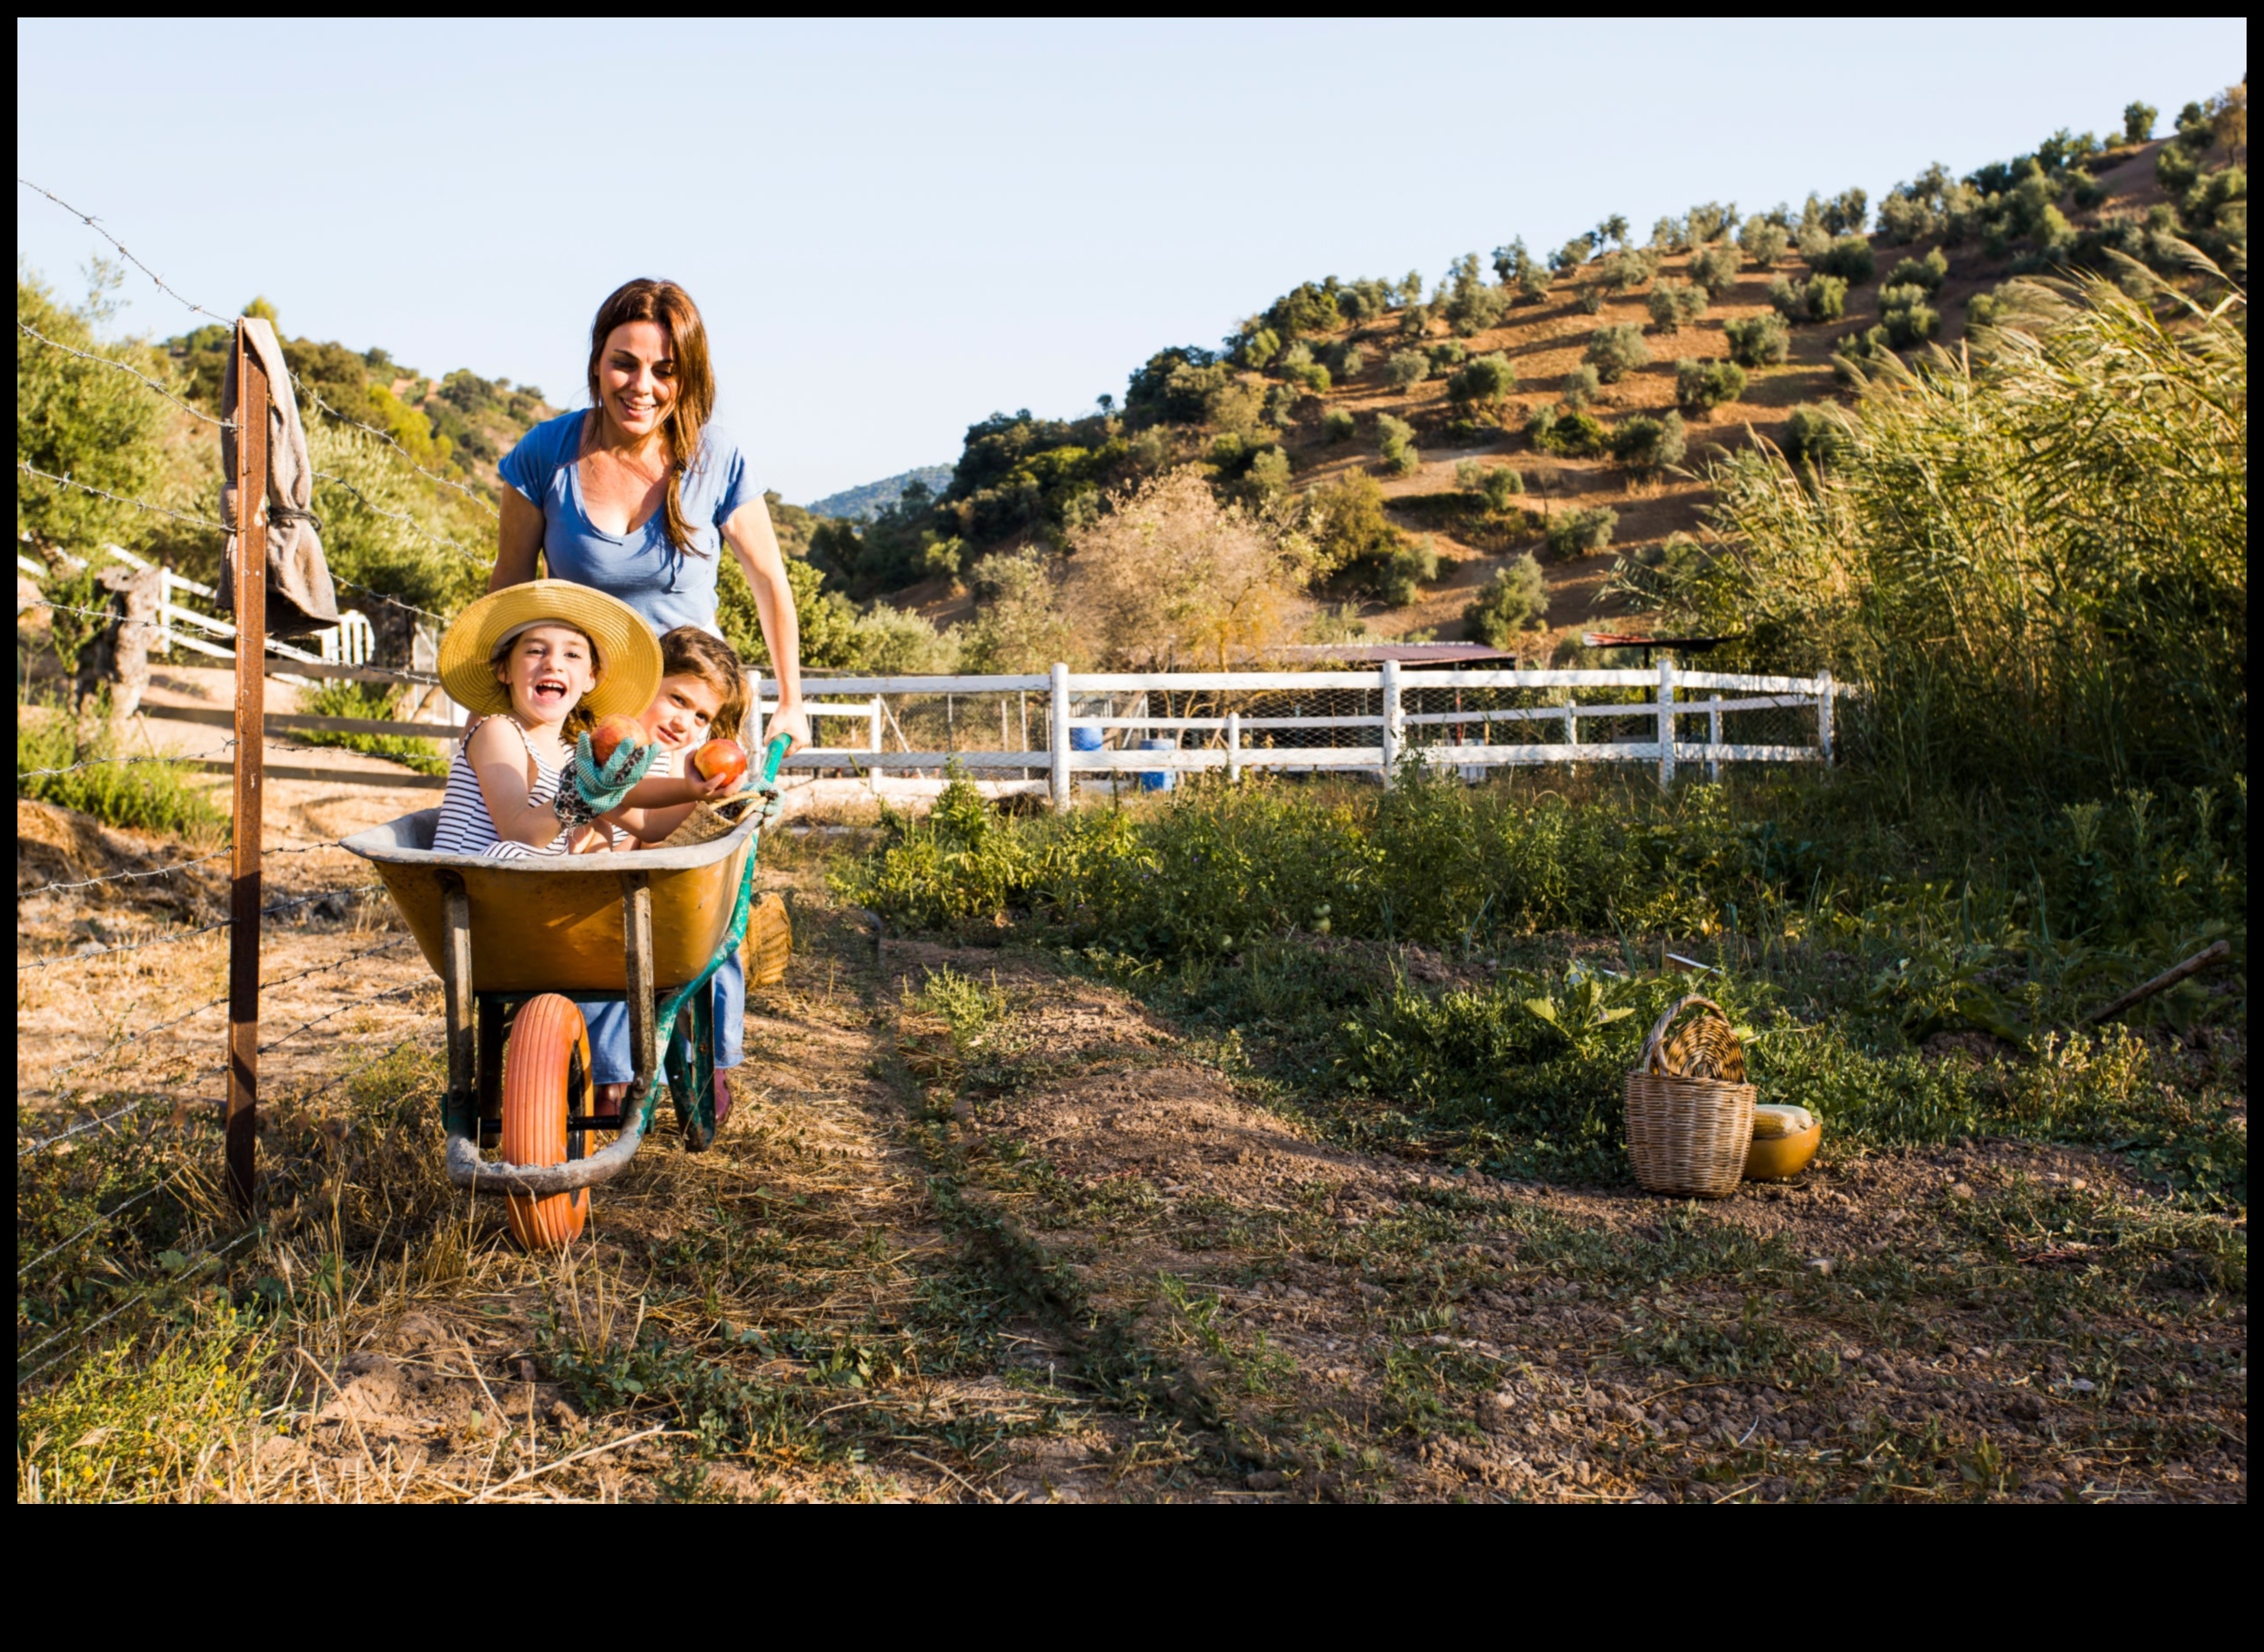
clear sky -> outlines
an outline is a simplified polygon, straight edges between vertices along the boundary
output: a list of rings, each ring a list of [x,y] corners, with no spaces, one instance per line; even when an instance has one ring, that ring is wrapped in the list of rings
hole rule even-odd
[[[2029,149],[2060,126],[2109,133],[2134,98],[2173,111],[2246,75],[2243,20],[1487,22],[1388,18],[1346,22],[1145,24],[18,21],[18,171],[94,215],[189,297],[223,312],[265,294],[290,332],[373,346],[432,374],[466,366],[577,404],[594,305],[623,278],[661,273],[686,283],[708,317],[726,418],[767,483],[796,501],[956,455],[966,425],[998,409],[1075,414],[1165,344],[1211,343],[1300,279],[1441,273],[1454,256],[1523,235],[1540,251],[1617,211],[1638,226],[1708,199],[1753,208],[1858,184],[1877,197],[1937,158],[1959,171]],[[19,186],[18,258],[69,294],[98,242],[84,227]],[[137,277],[121,327],[169,335],[189,318]]]

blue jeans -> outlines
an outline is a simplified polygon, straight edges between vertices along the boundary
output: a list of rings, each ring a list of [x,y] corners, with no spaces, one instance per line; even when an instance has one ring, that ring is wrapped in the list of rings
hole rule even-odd
[[[626,1083],[635,1077],[627,1006],[620,1002],[577,1001],[585,1017],[592,1052],[593,1084]],[[740,955],[735,950],[717,969],[710,983],[715,1022],[715,1059],[718,1068],[734,1069],[744,1061],[744,971]]]

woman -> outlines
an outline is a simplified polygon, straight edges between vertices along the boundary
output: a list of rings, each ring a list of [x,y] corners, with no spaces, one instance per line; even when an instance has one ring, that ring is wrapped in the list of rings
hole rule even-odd
[[[752,591],[779,695],[764,739],[787,735],[797,748],[809,739],[800,686],[797,619],[787,571],[764,499],[735,442],[709,422],[716,396],[703,324],[690,295],[672,282],[640,278],[622,285],[603,303],[593,323],[587,376],[591,408],[537,425],[503,461],[501,524],[491,592],[537,578],[539,556],[550,577],[587,585],[626,602],[659,633],[689,624],[717,635],[717,583],[723,545],[737,557]],[[743,1060],[744,972],[736,954],[716,973],[717,1124],[732,1105],[726,1073]],[[598,1006],[590,1015],[596,1080],[606,1103],[624,1095],[630,1076],[625,1012],[618,1006]]]

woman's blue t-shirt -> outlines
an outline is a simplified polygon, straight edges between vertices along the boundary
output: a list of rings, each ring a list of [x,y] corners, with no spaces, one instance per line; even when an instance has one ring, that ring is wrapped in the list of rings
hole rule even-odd
[[[585,413],[577,411],[540,424],[525,435],[499,464],[502,478],[542,511],[545,520],[543,549],[548,576],[584,584],[620,599],[645,617],[658,633],[686,625],[718,634],[716,584],[723,547],[721,528],[741,506],[762,499],[736,442],[712,423],[704,431],[701,454],[682,479],[681,512],[693,534],[693,549],[680,551],[668,538],[664,512],[657,510],[645,524],[624,535],[606,534],[591,522],[584,508],[577,462]]]

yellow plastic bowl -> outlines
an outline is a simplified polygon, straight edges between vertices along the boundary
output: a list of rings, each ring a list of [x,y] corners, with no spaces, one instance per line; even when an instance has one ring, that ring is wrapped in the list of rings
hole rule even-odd
[[[1806,1130],[1789,1136],[1753,1139],[1749,1146],[1743,1173],[1745,1179],[1771,1181],[1787,1179],[1804,1170],[1815,1156],[1820,1145],[1823,1122],[1819,1119]]]

